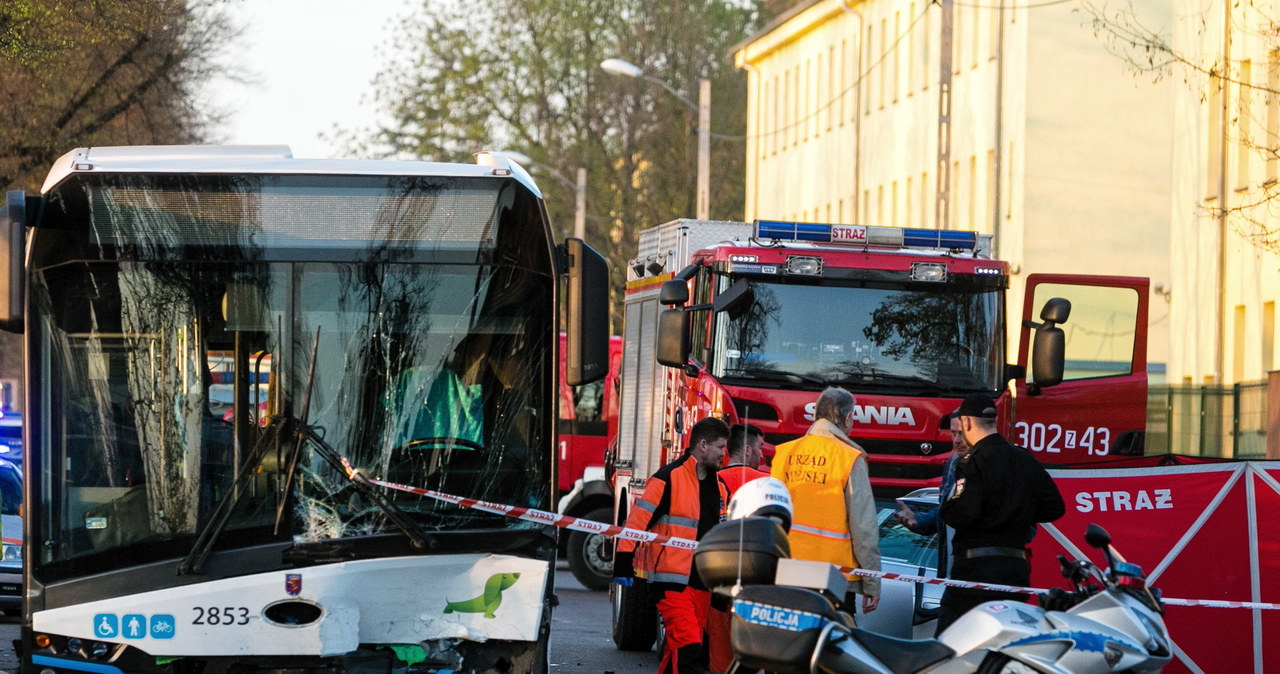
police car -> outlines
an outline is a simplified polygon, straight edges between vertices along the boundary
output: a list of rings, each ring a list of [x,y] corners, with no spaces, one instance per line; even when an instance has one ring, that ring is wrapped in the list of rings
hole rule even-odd
[[[23,458],[23,441],[22,432],[23,418],[21,413],[11,412],[0,412],[0,458],[21,465]]]
[[[880,602],[876,610],[869,614],[857,613],[858,627],[889,636],[907,639],[933,637],[943,589],[941,585],[925,585],[900,581],[882,581]],[[898,508],[894,501],[877,499],[876,504],[883,572],[905,574],[932,578],[937,577],[938,536],[914,533],[898,522],[894,514]],[[928,512],[938,508],[938,488],[924,488],[912,492],[901,499],[917,514]]]
[[[20,611],[22,603],[22,558],[23,528],[20,508],[22,501],[22,479],[20,469],[12,462],[0,458],[0,535],[3,553],[0,559],[0,607],[6,614],[15,615]]]

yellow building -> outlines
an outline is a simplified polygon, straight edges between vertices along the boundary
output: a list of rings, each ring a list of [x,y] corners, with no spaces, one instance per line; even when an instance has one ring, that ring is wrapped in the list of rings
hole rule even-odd
[[[1280,205],[1277,181],[1280,177],[1280,67],[1280,42],[1274,33],[1277,8],[1274,2],[1237,4],[1203,0],[1180,0],[1175,6],[1174,51],[1196,67],[1178,69],[1175,78],[1176,141],[1174,171],[1172,323],[1177,327],[1171,339],[1170,381],[1199,384],[1259,381],[1276,368],[1275,307],[1280,290]],[[1208,73],[1221,73],[1224,54],[1230,63],[1226,78]]]
[[[995,235],[996,255],[1014,268],[1009,315],[1019,316],[1023,279],[1033,271],[1151,277],[1153,286],[1169,288],[1170,169],[1172,161],[1172,85],[1136,76],[1100,42],[1075,3],[974,1],[933,3],[926,0],[805,0],[737,48],[734,60],[749,75],[745,217],[974,230]],[[1166,358],[1169,310],[1164,294],[1152,296],[1149,358],[1157,381]],[[1159,0],[1141,0],[1158,20],[1169,21]]]

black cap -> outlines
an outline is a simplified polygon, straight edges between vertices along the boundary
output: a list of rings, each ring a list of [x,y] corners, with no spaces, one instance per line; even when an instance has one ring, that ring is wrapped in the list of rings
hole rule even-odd
[[[938,428],[942,430],[949,430],[951,421],[956,415],[954,412],[953,413],[945,414],[941,416],[939,423]]]
[[[997,415],[995,401],[989,394],[975,393],[965,397],[954,414],[963,417],[974,417],[988,419],[995,419]]]

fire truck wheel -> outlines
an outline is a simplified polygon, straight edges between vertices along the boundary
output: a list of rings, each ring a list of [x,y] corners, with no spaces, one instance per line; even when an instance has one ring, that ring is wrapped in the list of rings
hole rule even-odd
[[[618,650],[627,651],[649,651],[653,649],[658,635],[658,616],[646,582],[637,580],[631,587],[613,585],[610,590],[612,613],[612,636]]]
[[[575,578],[586,588],[593,591],[603,591],[609,588],[612,578],[612,562],[611,545],[606,536],[577,531],[571,531],[568,537],[566,554],[570,569]],[[613,515],[612,508],[599,508],[587,514],[585,519],[597,522],[611,523]]]

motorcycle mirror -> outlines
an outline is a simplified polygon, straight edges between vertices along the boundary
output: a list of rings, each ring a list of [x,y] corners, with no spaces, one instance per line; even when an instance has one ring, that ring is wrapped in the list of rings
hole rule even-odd
[[[1107,547],[1111,542],[1111,538],[1108,532],[1100,526],[1096,524],[1089,524],[1085,533],[1085,541],[1092,547],[1100,549]]]

